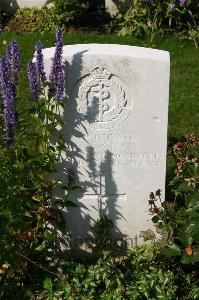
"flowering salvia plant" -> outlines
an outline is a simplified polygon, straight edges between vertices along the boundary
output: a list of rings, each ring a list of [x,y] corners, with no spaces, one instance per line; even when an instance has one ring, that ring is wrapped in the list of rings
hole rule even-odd
[[[55,228],[62,224],[62,216],[58,207],[66,205],[64,198],[54,202],[53,191],[57,186],[62,187],[62,182],[53,176],[59,163],[59,153],[65,149],[65,142],[61,136],[61,131],[57,135],[56,141],[51,142],[54,131],[61,130],[63,123],[59,111],[64,105],[65,76],[62,64],[63,42],[63,33],[61,28],[57,28],[55,54],[53,58],[51,72],[48,79],[45,73],[41,41],[35,45],[35,56],[28,64],[28,86],[31,96],[28,108],[23,106],[22,99],[19,93],[20,73],[20,50],[15,40],[8,44],[5,56],[0,58],[0,97],[1,101],[0,128],[0,244],[0,275],[10,278],[17,278],[17,274],[23,274],[28,269],[33,257],[38,261],[32,264],[40,269],[48,267],[48,262],[44,258],[58,250],[55,246]],[[17,109],[20,101],[21,110]],[[71,186],[71,175],[68,181]],[[39,258],[43,260],[41,267]],[[68,184],[64,183],[65,190]],[[9,284],[12,288],[12,280]],[[13,285],[17,285],[14,280]]]
[[[14,100],[17,96],[17,92],[18,78],[20,69],[19,54],[19,50],[16,41],[12,41],[8,46],[6,53],[6,56],[0,58],[0,83],[2,95],[2,105],[4,114],[5,136],[5,143],[8,145],[14,143],[14,129],[17,118],[17,113],[15,107]]]

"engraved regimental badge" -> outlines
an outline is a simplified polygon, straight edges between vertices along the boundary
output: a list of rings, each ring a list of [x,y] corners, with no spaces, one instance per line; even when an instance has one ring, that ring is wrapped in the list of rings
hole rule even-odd
[[[131,112],[131,104],[129,100],[130,96],[127,92],[127,87],[125,83],[117,76],[113,75],[106,66],[100,64],[94,68],[90,72],[90,74],[82,79],[79,89],[77,101],[77,106],[78,112],[85,116],[85,120],[89,127],[96,129],[110,129],[121,125],[127,119]]]

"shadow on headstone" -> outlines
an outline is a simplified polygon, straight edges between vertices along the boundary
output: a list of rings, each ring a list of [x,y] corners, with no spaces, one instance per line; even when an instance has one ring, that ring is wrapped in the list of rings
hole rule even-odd
[[[61,163],[58,170],[58,176],[64,184],[68,184],[68,170],[72,170],[75,175],[75,186],[78,186],[68,194],[63,190],[57,192],[56,197],[74,202],[77,207],[66,207],[66,209],[61,209],[61,213],[66,223],[65,234],[61,236],[60,242],[63,250],[69,251],[73,256],[77,254],[82,256],[90,254],[93,256],[96,251],[95,227],[96,221],[91,216],[90,210],[95,211],[94,215],[98,216],[98,219],[104,216],[112,221],[113,225],[110,232],[110,236],[105,246],[106,250],[116,250],[117,246],[120,253],[124,252],[127,247],[125,240],[125,236],[122,234],[117,226],[117,221],[123,218],[120,212],[120,208],[117,203],[120,196],[115,182],[114,182],[112,166],[113,162],[112,153],[109,151],[105,151],[103,160],[100,163],[96,161],[96,153],[94,147],[89,144],[88,133],[83,121],[88,116],[93,116],[92,120],[87,118],[88,123],[92,123],[96,120],[98,113],[98,99],[93,96],[91,108],[83,114],[78,111],[77,103],[78,93],[82,77],[81,73],[82,69],[82,56],[85,51],[75,54],[71,63],[66,62],[64,67],[66,74],[66,91],[68,91],[66,99],[66,106],[63,114],[64,124],[62,130],[62,136],[68,145],[68,149],[61,157]],[[81,139],[87,144],[86,153],[81,150]],[[75,74],[76,80],[68,77],[67,74]],[[74,137],[80,142],[77,144],[72,141]],[[78,166],[81,159],[83,166]],[[74,87],[70,91],[68,86]]]

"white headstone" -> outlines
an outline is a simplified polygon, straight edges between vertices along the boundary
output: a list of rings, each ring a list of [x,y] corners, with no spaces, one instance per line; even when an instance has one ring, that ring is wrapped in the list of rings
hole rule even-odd
[[[4,10],[6,13],[11,14],[15,13],[17,9],[26,8],[40,8],[46,4],[47,0],[0,0],[0,9]]]
[[[113,242],[126,240],[129,248],[142,241],[140,237],[140,232],[152,228],[152,224],[148,202],[150,193],[161,188],[164,197],[166,162],[168,109],[170,62],[169,53],[164,51],[121,45],[86,44],[64,46],[64,63],[66,71],[66,88],[68,92],[66,109],[63,113],[64,124],[63,135],[69,142],[70,148],[69,157],[63,157],[63,163],[59,171],[62,179],[66,178],[66,173],[71,164],[76,171],[79,181],[85,190],[75,191],[69,198],[77,203],[79,207],[69,209],[65,212],[67,228],[74,246],[80,240],[89,242],[92,235],[92,226],[103,212],[114,223],[113,234]],[[54,48],[44,50],[45,62],[47,74],[50,70],[51,59],[54,53]]]
[[[132,4],[132,0],[105,0],[105,5],[107,13],[112,17],[118,16],[124,13],[129,9]]]

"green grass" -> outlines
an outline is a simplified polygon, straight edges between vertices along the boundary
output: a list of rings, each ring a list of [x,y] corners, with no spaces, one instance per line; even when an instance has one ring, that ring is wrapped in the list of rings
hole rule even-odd
[[[162,39],[157,37],[153,42],[152,47],[169,51],[171,55],[171,70],[170,93],[169,116],[169,137],[178,137],[187,134],[192,134],[199,135],[199,104],[198,93],[199,89],[198,85],[199,79],[199,67],[198,50],[192,42],[183,42],[173,36]],[[25,78],[26,76],[26,66],[27,62],[32,56],[34,52],[34,45],[39,39],[43,41],[44,47],[52,47],[54,44],[54,33],[47,33],[42,35],[38,34],[27,34],[6,33],[6,32],[0,35],[0,44],[2,44],[2,40],[6,40],[8,42],[12,39],[16,39],[20,46],[22,58],[23,72],[23,78],[21,86],[21,93],[26,95],[28,92]],[[138,40],[132,37],[119,37],[116,35],[101,35],[94,33],[72,33],[65,35],[65,44],[88,43],[112,43],[134,45],[147,47],[151,46],[149,41],[145,40]],[[3,54],[5,46],[1,45],[0,48],[0,54]]]

